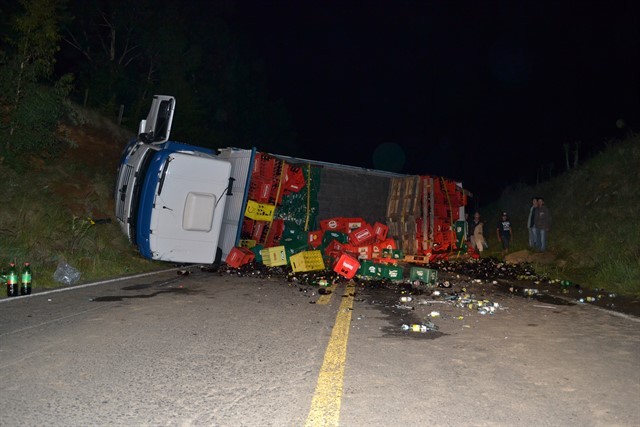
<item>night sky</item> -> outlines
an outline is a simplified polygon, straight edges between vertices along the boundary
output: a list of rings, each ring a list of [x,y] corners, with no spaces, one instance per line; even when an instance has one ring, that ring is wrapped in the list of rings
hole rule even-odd
[[[237,26],[263,61],[268,76],[270,96],[284,100],[306,158],[418,174],[440,175],[462,181],[482,203],[496,198],[505,186],[517,182],[535,183],[537,171],[555,161],[555,172],[565,167],[563,145],[580,143],[581,158],[601,150],[606,139],[623,137],[628,130],[640,130],[640,2],[632,1],[401,1],[361,1],[315,2],[298,0],[237,2],[236,11]]]

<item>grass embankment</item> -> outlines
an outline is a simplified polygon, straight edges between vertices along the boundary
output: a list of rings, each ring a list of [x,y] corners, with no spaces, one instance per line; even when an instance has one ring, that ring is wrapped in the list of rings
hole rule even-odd
[[[6,270],[11,260],[21,267],[24,262],[30,262],[33,270],[34,290],[61,286],[52,278],[59,262],[64,260],[81,273],[80,283],[163,268],[167,268],[167,264],[148,261],[140,256],[128,241],[115,222],[94,225],[89,219],[100,219],[113,218],[113,193],[119,154],[128,140],[122,131],[109,126],[103,122],[69,129],[75,144],[60,159],[32,159],[28,168],[19,172],[5,164],[0,164],[0,174],[2,178],[0,216],[0,268]],[[6,290],[2,289],[0,296],[6,296]]]
[[[554,255],[555,263],[535,265],[536,270],[555,278],[568,279],[587,287],[605,289],[628,295],[640,295],[640,222],[638,218],[640,207],[640,135],[632,135],[622,141],[610,142],[601,153],[562,175],[534,187],[522,185],[511,187],[505,190],[497,204],[488,207],[480,212],[488,219],[486,232],[493,254],[499,254],[499,243],[495,235],[495,228],[499,212],[503,210],[508,212],[515,228],[511,252],[527,249],[528,235],[526,223],[532,196],[542,196],[552,215],[553,223],[549,238],[549,251]]]

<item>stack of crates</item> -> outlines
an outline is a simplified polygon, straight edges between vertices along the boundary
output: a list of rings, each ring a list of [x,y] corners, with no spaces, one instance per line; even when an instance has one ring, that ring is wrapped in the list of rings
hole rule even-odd
[[[459,183],[442,177],[424,176],[413,176],[392,179],[389,193],[387,209],[387,224],[389,228],[388,235],[398,242],[398,248],[411,255],[431,255],[435,252],[453,251],[460,246],[456,237],[455,223],[463,216],[463,208],[467,202],[466,196],[462,187]]]
[[[241,240],[251,240],[265,247],[279,246],[284,230],[284,220],[275,218],[277,207],[281,203],[284,194],[299,191],[304,187],[305,181],[304,174],[301,168],[292,166],[280,159],[265,153],[257,153],[254,160],[254,164],[249,185],[247,206],[245,212],[245,216],[241,228]]]

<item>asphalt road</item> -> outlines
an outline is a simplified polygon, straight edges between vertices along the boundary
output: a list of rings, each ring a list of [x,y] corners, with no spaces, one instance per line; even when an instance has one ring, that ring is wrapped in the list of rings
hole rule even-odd
[[[2,395],[0,426],[288,426],[319,425],[365,426],[640,426],[640,322],[635,318],[584,305],[552,304],[502,293],[488,285],[461,283],[471,295],[500,304],[494,315],[481,315],[476,308],[459,307],[438,297],[417,294],[411,302],[400,304],[398,290],[360,286],[348,291],[343,283],[322,301],[317,288],[293,284],[277,278],[263,279],[220,275],[195,269],[186,277],[173,271],[0,301],[0,380]],[[430,321],[440,329],[424,333],[401,331],[401,324]],[[322,416],[333,408],[340,420]]]

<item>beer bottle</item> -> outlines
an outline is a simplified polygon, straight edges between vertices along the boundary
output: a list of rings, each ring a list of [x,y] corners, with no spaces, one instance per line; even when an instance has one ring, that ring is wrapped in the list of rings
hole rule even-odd
[[[10,297],[18,296],[18,275],[15,267],[15,263],[11,261],[7,275],[7,296]]]
[[[32,273],[30,267],[30,263],[25,261],[22,271],[20,279],[20,295],[30,295],[32,290]]]

